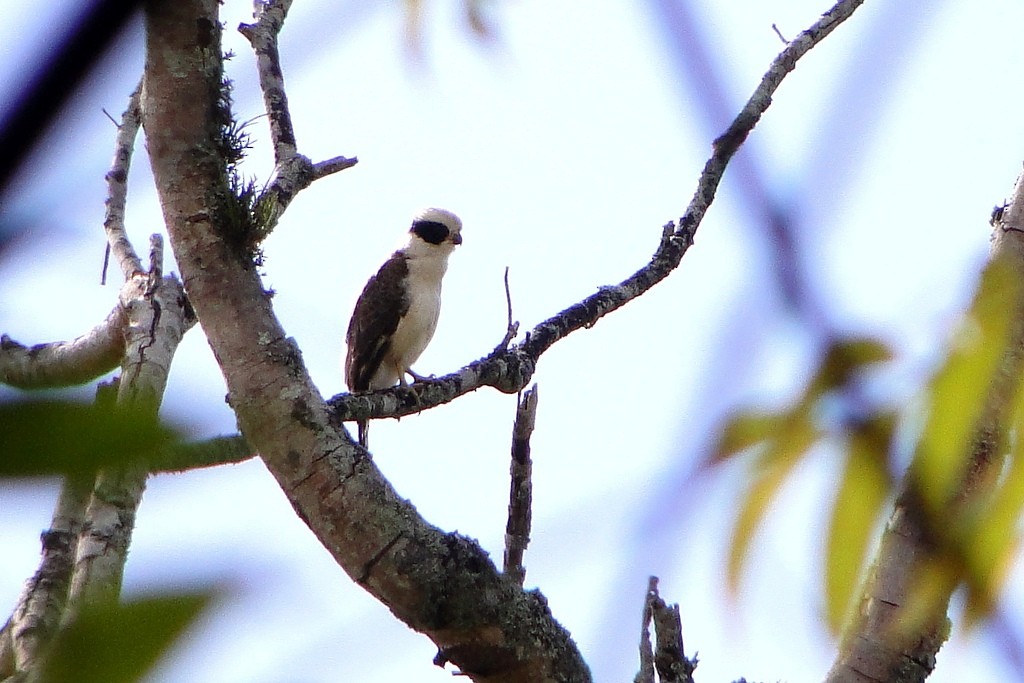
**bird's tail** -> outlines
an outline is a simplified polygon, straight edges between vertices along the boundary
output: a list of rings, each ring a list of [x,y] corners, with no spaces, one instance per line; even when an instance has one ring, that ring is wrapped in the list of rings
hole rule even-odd
[[[358,440],[360,445],[364,448],[368,449],[368,420],[360,420],[358,423]]]

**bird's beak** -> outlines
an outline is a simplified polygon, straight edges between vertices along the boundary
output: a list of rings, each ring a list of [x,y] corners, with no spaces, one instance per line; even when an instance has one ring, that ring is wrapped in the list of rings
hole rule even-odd
[[[454,245],[458,245],[462,244],[463,240],[461,233],[454,233],[451,237],[451,241]]]

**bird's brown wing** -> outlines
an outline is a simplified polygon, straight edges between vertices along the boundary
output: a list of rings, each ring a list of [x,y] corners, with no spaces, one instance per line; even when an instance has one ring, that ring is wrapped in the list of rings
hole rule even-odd
[[[369,383],[389,349],[392,337],[400,321],[409,309],[409,300],[404,291],[403,280],[408,276],[408,263],[402,252],[396,252],[367,283],[357,301],[347,332],[348,348],[345,365],[346,381],[350,391],[365,391],[369,389]]]

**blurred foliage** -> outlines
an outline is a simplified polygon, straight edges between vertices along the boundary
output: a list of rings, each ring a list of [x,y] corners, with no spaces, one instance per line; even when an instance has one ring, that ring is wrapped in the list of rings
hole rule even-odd
[[[144,461],[147,455],[176,442],[175,432],[157,421],[149,410],[127,406],[108,408],[62,400],[31,400],[0,404],[0,476],[20,476],[60,474],[87,475],[105,467],[120,467]]]
[[[1024,434],[1024,397],[1020,391],[1020,368],[1013,364],[1013,354],[1023,353],[1009,346],[1014,325],[1020,326],[1022,289],[1018,272],[999,257],[984,270],[972,305],[949,345],[947,355],[923,390],[923,407],[904,413],[865,401],[861,385],[865,372],[892,357],[884,343],[868,338],[836,339],[827,347],[803,392],[791,405],[774,411],[742,410],[730,418],[708,463],[713,464],[742,454],[750,460],[751,478],[738,510],[726,573],[730,589],[736,590],[755,533],[785,481],[816,444],[827,440],[841,460],[826,543],[824,584],[828,625],[837,634],[855,602],[881,514],[896,491],[896,426],[904,417],[914,424],[924,418],[909,471],[930,533],[935,539],[935,552],[918,581],[906,610],[910,622],[923,616],[962,582],[967,588],[967,616],[969,624],[990,613],[1020,546],[1019,522],[1024,501],[1024,465],[1021,461],[1021,438],[1011,442],[1007,435]],[[975,496],[964,500],[962,489],[978,438],[994,436],[998,452],[993,453],[992,481],[976,488]],[[987,434],[997,422],[991,412],[1005,403],[1008,416],[997,435]],[[1004,451],[1010,459],[1001,467]]]
[[[834,510],[829,544],[830,556],[839,544],[839,558],[826,564],[826,585],[829,592],[829,622],[833,625],[833,603],[840,620],[858,577],[870,535],[883,503],[892,487],[885,466],[885,455],[875,458],[873,449],[881,438],[888,441],[891,430],[892,417],[874,416],[864,419],[845,417],[839,429],[822,423],[823,403],[835,398],[837,393],[851,391],[851,386],[865,368],[889,359],[891,354],[882,342],[865,337],[833,341],[828,347],[804,392],[793,405],[776,412],[743,411],[734,416],[725,427],[712,461],[720,461],[757,446],[752,455],[752,479],[740,507],[729,554],[728,581],[731,589],[736,590],[755,531],[787,478],[815,444],[836,431],[846,456],[846,468]],[[847,596],[840,605],[832,599],[840,591]],[[872,495],[860,499],[867,485],[873,485]],[[859,499],[859,504],[851,507],[845,504],[851,496]],[[859,476],[864,473],[876,475],[862,481]]]
[[[495,34],[494,22],[489,18],[489,8],[494,5],[494,0],[462,0],[462,9],[460,14],[470,33],[481,39],[492,39]],[[412,52],[419,53],[422,47],[426,8],[424,0],[405,0],[405,25],[407,45]]]
[[[60,631],[44,657],[39,679],[43,683],[129,683],[142,680],[182,633],[191,625],[213,597],[213,592],[178,593],[86,607],[76,620]]]

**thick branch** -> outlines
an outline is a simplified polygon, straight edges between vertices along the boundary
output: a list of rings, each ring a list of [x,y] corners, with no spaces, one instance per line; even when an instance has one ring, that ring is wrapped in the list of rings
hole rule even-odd
[[[155,419],[164,392],[173,354],[189,325],[188,307],[181,284],[175,277],[156,278],[162,272],[160,240],[155,237],[151,253],[154,259],[149,273],[136,273],[122,289],[122,305],[128,312],[128,336],[117,394],[117,404],[140,407]],[[87,527],[79,541],[65,620],[71,620],[83,605],[118,597],[137,510],[143,493],[148,472],[142,465],[127,468],[105,470],[99,473],[86,513]]]
[[[309,378],[298,350],[279,324],[254,266],[222,239],[218,222],[225,194],[223,162],[216,157],[217,123],[213,115],[221,74],[216,0],[184,0],[173,3],[151,3],[147,9],[147,57],[144,120],[150,156],[165,218],[185,284],[227,382],[231,401],[246,439],[259,452],[298,512],[343,568],[406,623],[430,636],[439,645],[438,663],[452,661],[476,681],[587,681],[590,676],[568,634],[555,623],[540,595],[525,592],[498,571],[475,542],[434,528],[394,491],[365,452],[329,423],[326,405]],[[474,382],[514,393],[527,384],[539,355],[561,338],[644,293],[680,263],[736,145],[716,144],[713,159],[719,166],[705,171],[696,197],[678,230],[668,229],[652,262],[618,286],[608,287],[538,326],[522,344],[491,356],[437,383],[437,393],[424,392],[428,401],[462,393]],[[784,53],[792,61],[827,33],[818,26],[817,34]],[[759,107],[766,108],[775,85],[768,81]],[[387,393],[361,398],[364,409]],[[757,119],[739,125],[749,132]],[[855,7],[860,2],[842,2],[839,6]]]
[[[33,389],[72,386],[92,380],[116,368],[124,351],[127,317],[123,308],[118,304],[108,315],[104,321],[87,333],[69,342],[55,342],[27,347],[4,335],[0,336],[0,383],[24,389]]]
[[[173,3],[151,3],[147,9],[147,54],[144,123],[150,156],[167,226],[188,293],[222,369],[243,434],[259,452],[298,512],[345,570],[407,623],[430,636],[446,658],[477,680],[586,680],[590,677],[566,633],[555,624],[542,599],[522,591],[500,574],[476,543],[430,526],[394,491],[364,451],[328,424],[326,408],[310,379],[293,342],[287,338],[273,314],[269,298],[252,264],[231,248],[218,232],[219,199],[226,191],[221,161],[215,156],[217,128],[211,114],[221,78],[216,0],[184,0]]]

